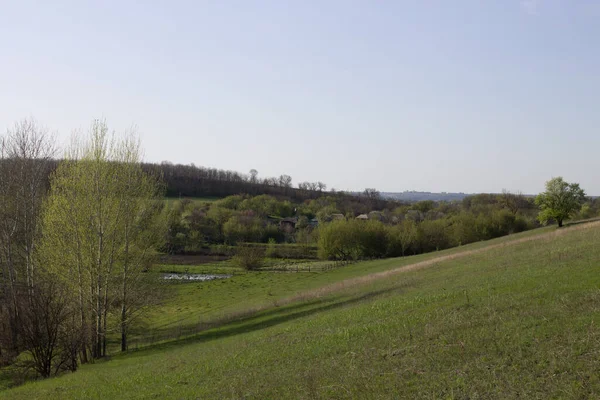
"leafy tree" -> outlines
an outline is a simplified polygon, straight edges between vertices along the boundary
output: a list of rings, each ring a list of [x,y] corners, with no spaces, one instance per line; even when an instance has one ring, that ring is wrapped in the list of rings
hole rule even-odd
[[[217,228],[218,234],[217,236],[213,238],[213,241],[219,241],[223,239],[223,227],[226,221],[230,219],[232,214],[231,210],[224,207],[220,207],[213,205],[209,208],[207,213],[207,217],[214,222]]]
[[[388,227],[378,220],[360,221],[353,220],[355,223],[364,225],[359,228],[359,240],[360,254],[361,258],[380,258],[385,256],[388,250],[389,237],[388,232],[389,231]]]
[[[339,260],[344,261],[360,259],[362,255],[360,244],[360,232],[363,221],[349,220],[351,221],[338,220],[324,225],[319,228],[318,251],[319,257],[323,259]]]
[[[257,217],[251,212],[247,212],[247,214],[237,215],[230,218],[223,226],[223,231],[225,242],[229,244],[235,244],[238,242],[258,242],[261,238],[263,234],[263,223],[261,219]]]
[[[316,216],[319,222],[322,223],[328,222],[332,220],[332,214],[335,214],[340,212],[334,207],[332,206],[326,206],[322,208],[316,213]]]
[[[553,219],[557,221],[559,227],[563,227],[563,221],[569,218],[569,216],[580,209],[582,204],[585,199],[585,192],[580,187],[578,183],[569,183],[564,181],[562,177],[557,177],[546,182],[546,191],[539,194],[536,198],[535,203],[539,206],[541,210],[538,216],[538,220],[544,224]]]
[[[385,256],[388,249],[389,238],[388,231],[388,227],[379,221],[361,221],[352,219],[348,221],[344,220],[337,220],[320,227],[318,246],[319,256],[323,259],[329,259],[345,261],[350,260],[356,260],[366,258],[377,258]]]
[[[412,205],[411,209],[420,211],[420,212],[424,214],[432,210],[436,207],[436,203],[434,201],[430,200],[424,200],[422,201],[416,202],[416,203]]]
[[[162,194],[157,181],[141,170],[139,144],[134,138],[116,140],[109,135],[106,123],[96,120],[92,125],[86,142],[72,148],[68,159],[62,162],[52,177],[50,190],[43,217],[44,236],[40,246],[40,253],[49,269],[67,285],[77,298],[78,323],[81,334],[81,358],[84,362],[90,354],[94,359],[106,355],[106,335],[113,320],[110,313],[117,308],[119,325],[123,338],[122,346],[126,348],[127,328],[134,310],[140,308],[138,302],[142,285],[141,274],[146,267],[153,247],[165,235],[157,219],[163,214],[157,204]]]
[[[395,255],[398,254],[405,256],[407,251],[413,244],[417,238],[418,230],[416,223],[411,220],[403,220],[398,225],[391,227],[390,240],[390,253]],[[396,251],[400,249],[400,252]]]
[[[240,195],[233,195],[224,198],[213,203],[212,206],[221,207],[232,210],[237,210],[242,202],[244,201],[244,197]]]
[[[418,231],[417,242],[420,247],[421,252],[425,252],[442,250],[451,246],[451,239],[449,235],[448,221],[444,220],[427,220],[420,223]]]

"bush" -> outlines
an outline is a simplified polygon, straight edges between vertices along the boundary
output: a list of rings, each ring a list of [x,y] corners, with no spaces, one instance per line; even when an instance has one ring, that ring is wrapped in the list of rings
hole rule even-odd
[[[255,270],[259,268],[264,264],[265,252],[264,248],[244,244],[237,247],[236,255],[232,258],[234,264],[246,270]]]
[[[339,220],[323,225],[320,229],[320,234],[318,245],[319,257],[323,259],[338,260],[344,261],[368,258],[377,258],[384,257],[388,250],[389,237],[388,232],[389,228],[379,221]]]
[[[360,241],[359,237],[360,227],[358,223],[363,223],[364,221],[349,220],[351,221],[338,220],[320,226],[320,235],[318,243],[318,254],[321,259],[336,260],[346,261],[359,259],[362,255],[360,249]]]
[[[263,233],[263,224],[261,219],[252,215],[238,215],[230,218],[223,226],[223,232],[226,243],[231,244],[235,244],[238,242],[255,242],[261,240]]]
[[[452,246],[452,241],[449,235],[449,221],[442,219],[438,220],[427,220],[420,223],[418,227],[418,233],[416,241],[418,244],[420,252],[426,252],[442,250]]]
[[[276,254],[276,240],[272,238],[269,238],[267,247],[266,252],[266,256],[271,258],[275,256]]]
[[[380,258],[385,257],[388,250],[389,234],[390,227],[383,224],[382,222],[374,220],[368,221],[356,221],[363,226],[359,227],[359,239],[361,251],[361,258]]]
[[[262,230],[261,242],[272,243],[272,242],[276,243],[283,242],[286,238],[285,233],[281,231],[277,225],[273,224],[267,224]]]

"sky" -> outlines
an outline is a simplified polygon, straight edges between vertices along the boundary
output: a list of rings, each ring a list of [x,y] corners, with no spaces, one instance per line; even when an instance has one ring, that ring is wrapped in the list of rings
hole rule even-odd
[[[348,0],[232,1],[8,1],[0,0],[0,130],[4,131],[20,119],[32,117],[55,133],[59,144],[66,144],[73,131],[86,131],[94,118],[102,118],[118,133],[135,128],[143,140],[146,161],[183,163],[246,172],[255,168],[262,177],[289,174],[294,182],[321,181],[338,190],[359,190],[369,187],[382,191],[483,192],[513,191],[533,194],[543,190],[544,182],[557,175],[578,183],[591,195],[600,195],[600,0],[490,0],[356,1]]]

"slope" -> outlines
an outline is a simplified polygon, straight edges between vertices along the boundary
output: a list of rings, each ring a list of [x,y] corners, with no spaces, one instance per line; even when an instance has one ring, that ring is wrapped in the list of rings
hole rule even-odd
[[[597,321],[600,316],[600,224],[590,223],[556,231],[509,240],[495,241],[445,253],[419,264],[413,263],[376,275],[354,278],[294,297],[279,307],[268,309],[184,341],[155,347],[84,367],[79,372],[1,392],[0,398],[20,399],[51,398],[348,398],[582,398],[600,396],[600,367],[596,361],[600,350],[600,330]]]

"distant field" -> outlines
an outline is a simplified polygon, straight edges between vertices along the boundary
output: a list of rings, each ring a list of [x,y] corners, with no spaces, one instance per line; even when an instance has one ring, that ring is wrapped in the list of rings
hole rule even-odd
[[[596,398],[600,396],[600,325],[600,224],[578,225],[553,232],[553,227],[415,257],[358,263],[327,272],[272,273],[264,272],[236,275],[229,280],[173,285],[176,295],[148,318],[154,324],[167,323],[172,316],[208,317],[263,305],[262,311],[182,341],[159,345],[84,367],[77,373],[26,385],[0,394],[1,399],[212,398],[294,398],[317,399],[342,398]],[[370,274],[394,270],[383,276]]]

